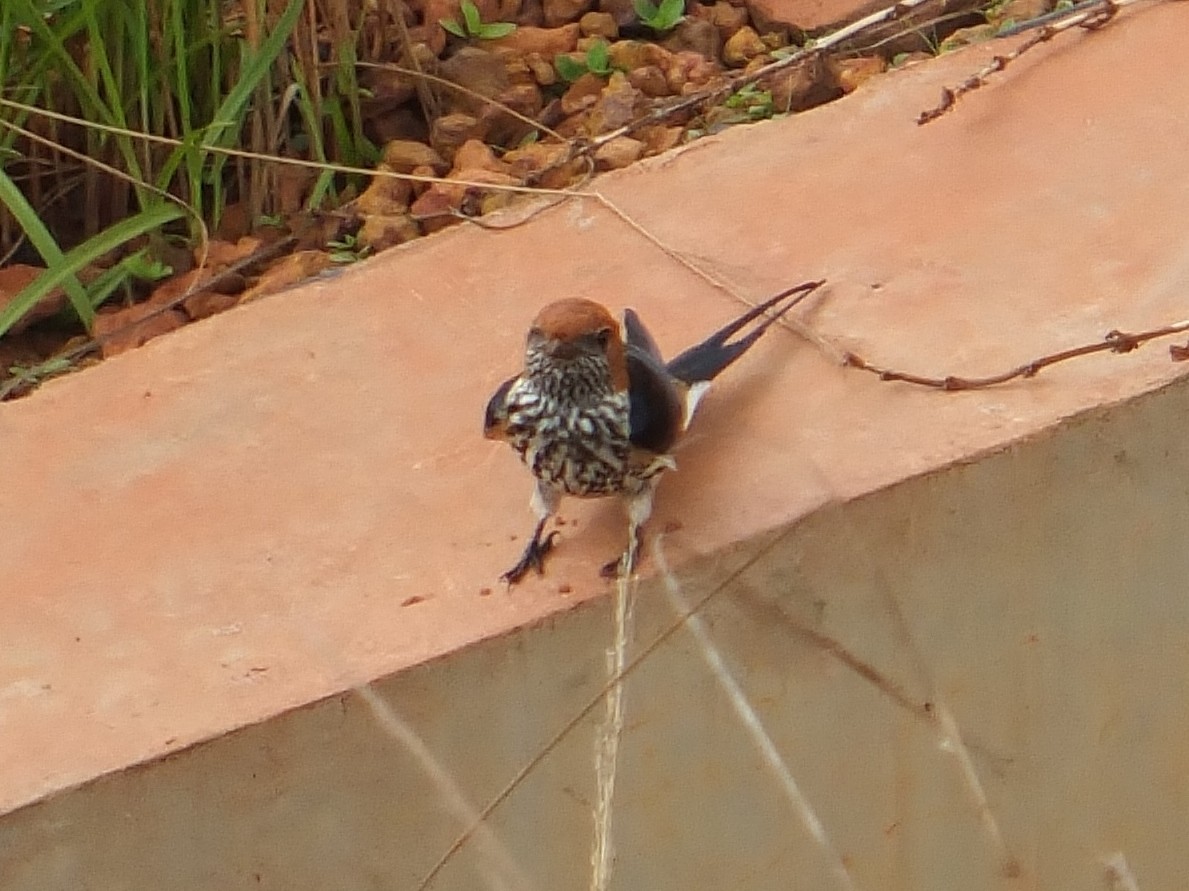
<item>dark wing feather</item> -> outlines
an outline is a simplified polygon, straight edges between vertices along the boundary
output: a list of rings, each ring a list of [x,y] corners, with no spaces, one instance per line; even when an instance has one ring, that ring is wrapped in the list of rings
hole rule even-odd
[[[669,375],[659,357],[638,344],[629,343],[627,353],[630,405],[630,441],[635,446],[657,454],[665,454],[670,450],[681,431],[684,414],[684,398],[677,385]]]
[[[484,436],[490,439],[498,439],[502,438],[507,420],[506,399],[510,390],[517,380],[519,376],[513,376],[500,385],[487,404],[485,412],[484,425]]]
[[[633,348],[644,354],[651,356],[663,365],[663,358],[654,340],[635,311],[628,307],[624,312],[624,325],[627,345],[630,351]]]

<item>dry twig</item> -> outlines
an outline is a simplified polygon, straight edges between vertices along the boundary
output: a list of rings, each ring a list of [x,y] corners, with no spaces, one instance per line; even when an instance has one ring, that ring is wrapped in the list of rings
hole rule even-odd
[[[917,121],[918,125],[924,125],[948,113],[962,96],[986,85],[993,74],[1001,71],[1028,51],[1070,29],[1079,26],[1088,30],[1098,29],[1112,20],[1120,8],[1137,0],[1086,0],[1070,8],[1052,12],[1012,27],[995,36],[1007,37],[1035,28],[1040,29],[1027,40],[1009,53],[994,56],[991,62],[955,88],[943,87],[942,99],[936,106],[921,113]]]
[[[1189,331],[1189,320],[1132,334],[1114,330],[1108,333],[1102,341],[1071,348],[1043,356],[999,374],[978,378],[951,376],[937,378],[876,366],[853,352],[846,352],[843,360],[845,365],[875,374],[883,381],[898,381],[946,391],[981,389],[1004,383],[1017,378],[1031,378],[1048,366],[1086,355],[1102,352],[1124,353],[1133,351],[1147,341]],[[1189,358],[1189,344],[1185,347],[1175,346],[1170,348],[1171,357],[1175,362]]]

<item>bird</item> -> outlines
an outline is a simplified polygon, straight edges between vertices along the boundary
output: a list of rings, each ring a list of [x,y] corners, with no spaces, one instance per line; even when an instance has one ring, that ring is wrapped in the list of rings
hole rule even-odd
[[[485,407],[484,437],[510,444],[536,479],[530,505],[538,520],[518,562],[500,577],[513,586],[531,570],[541,573],[558,531],[544,532],[564,496],[587,498],[618,496],[625,500],[630,525],[628,546],[623,555],[603,566],[603,576],[629,575],[635,570],[644,527],[652,512],[654,493],[662,473],[677,468],[671,452],[687,429],[698,404],[713,380],[747,351],[769,327],[825,281],[809,281],[784,290],[757,305],[667,362],[635,310],[627,307],[618,321],[603,304],[575,296],[550,302],[539,311],[527,332],[523,371],[501,383]]]

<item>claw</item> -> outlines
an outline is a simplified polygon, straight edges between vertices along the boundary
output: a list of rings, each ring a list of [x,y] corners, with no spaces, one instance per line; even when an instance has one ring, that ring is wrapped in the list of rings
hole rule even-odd
[[[539,574],[543,574],[545,557],[552,550],[554,538],[559,534],[556,530],[541,538],[539,528],[526,547],[518,562],[510,569],[501,575],[501,580],[510,585],[517,584],[530,570],[535,570]]]

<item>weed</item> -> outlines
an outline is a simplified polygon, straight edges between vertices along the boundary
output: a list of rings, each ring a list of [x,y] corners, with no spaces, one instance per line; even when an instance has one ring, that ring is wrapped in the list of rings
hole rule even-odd
[[[614,69],[610,63],[609,48],[605,40],[600,39],[593,43],[587,50],[584,56],[577,58],[569,54],[558,54],[555,58],[554,64],[559,75],[567,82],[574,82],[583,75],[589,73],[602,77],[608,77]]]
[[[328,242],[327,246],[331,261],[337,264],[350,264],[366,258],[371,252],[371,246],[360,244],[356,234],[349,234],[341,237],[340,239]]]
[[[672,29],[684,18],[685,6],[685,0],[661,0],[659,7],[650,0],[634,0],[633,4],[637,15],[642,23],[656,32],[664,32]]]
[[[463,39],[495,39],[506,36],[516,30],[516,24],[508,22],[483,23],[479,11],[473,0],[461,0],[460,9],[462,19],[461,23],[453,19],[439,19],[439,23],[447,32]]]
[[[771,91],[758,88],[755,84],[747,84],[725,100],[726,107],[739,111],[746,116],[747,120],[756,121],[772,118],[776,114]]]

